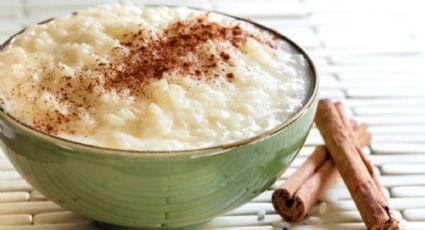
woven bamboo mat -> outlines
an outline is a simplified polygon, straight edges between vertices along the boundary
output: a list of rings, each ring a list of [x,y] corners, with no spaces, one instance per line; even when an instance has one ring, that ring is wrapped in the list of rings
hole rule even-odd
[[[424,58],[425,31],[420,23],[425,20],[414,1],[390,1],[284,0],[231,0],[148,0],[140,2],[148,4],[168,4],[189,5],[207,9],[213,9],[251,18],[280,31],[301,44],[312,56],[318,68],[321,82],[321,96],[342,100],[347,106],[348,112],[361,121],[369,122],[374,138],[370,147],[366,149],[392,206],[404,229],[425,229],[425,79],[423,66]],[[273,189],[280,185],[310,154],[315,145],[323,143],[317,129],[313,128],[305,146],[289,170],[267,191],[249,203],[213,220],[200,229],[237,230],[323,229],[365,229],[360,216],[344,184],[340,181],[323,196],[323,202],[317,205],[309,216],[302,223],[291,224],[284,221],[274,212],[270,199]],[[91,221],[61,208],[47,200],[24,181],[0,150],[0,230],[39,230],[96,229]],[[68,0],[64,1],[46,0],[0,0],[0,41],[4,40],[19,29],[52,16],[61,15],[88,6],[114,0]]]

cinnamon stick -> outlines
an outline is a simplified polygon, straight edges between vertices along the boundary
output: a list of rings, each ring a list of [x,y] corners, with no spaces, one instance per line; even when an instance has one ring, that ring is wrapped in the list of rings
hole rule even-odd
[[[325,146],[318,146],[311,155],[286,181],[283,186],[275,190],[272,197],[272,202],[277,212],[285,219],[289,221],[298,221],[302,219],[319,199],[322,194],[334,183],[338,177],[338,172]],[[367,146],[370,142],[370,133],[367,132],[367,125],[362,125],[356,128],[357,124],[353,121],[351,121],[351,125],[356,129],[354,134],[358,139],[359,146]]]
[[[372,168],[366,157],[362,151],[358,143],[353,136],[352,130],[349,126],[341,105],[335,105],[329,100],[320,100],[315,121],[318,128],[324,139],[329,152],[353,199],[368,229],[398,229],[398,222],[394,217],[389,207],[386,199],[382,192],[378,179],[374,173]]]
[[[350,137],[354,142],[353,144],[354,144],[357,149],[360,148],[358,152],[361,158],[369,173],[372,177],[375,182],[376,187],[377,185],[377,190],[380,192],[383,197],[385,197],[381,186],[378,178],[376,174],[373,170],[373,167],[368,159],[361,149],[360,143],[358,141],[352,128],[350,123],[347,118],[344,111],[345,111],[344,107],[343,107],[342,103],[338,102],[335,105],[341,120],[347,130]]]

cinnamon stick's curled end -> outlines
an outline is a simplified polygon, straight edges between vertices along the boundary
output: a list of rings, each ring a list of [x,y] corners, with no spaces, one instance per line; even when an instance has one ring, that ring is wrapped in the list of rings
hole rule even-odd
[[[401,229],[399,227],[399,223],[398,221],[394,219],[391,219],[387,221],[382,228],[378,228],[379,230],[383,229],[381,230],[397,230]]]
[[[388,219],[384,222],[376,223],[373,226],[369,227],[369,229],[374,230],[398,230],[400,229],[399,225],[399,221],[393,218],[389,218],[391,219]]]
[[[296,196],[291,196],[291,194],[285,189],[279,188],[274,191],[272,197],[272,202],[276,211],[286,220],[288,221],[295,222],[300,220],[303,219],[306,214],[306,210],[305,209],[304,204],[300,198]]]

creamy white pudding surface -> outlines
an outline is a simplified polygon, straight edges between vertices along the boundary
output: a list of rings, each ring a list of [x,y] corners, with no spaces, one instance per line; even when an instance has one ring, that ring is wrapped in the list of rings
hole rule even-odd
[[[9,114],[29,126],[52,135],[83,143],[110,148],[138,150],[177,150],[201,148],[234,142],[266,132],[285,121],[303,105],[308,92],[309,67],[305,59],[287,44],[249,24],[219,14],[202,12],[186,8],[146,7],[126,3],[100,6],[83,10],[74,15],[57,18],[50,22],[32,27],[14,38],[0,54],[0,104]]]

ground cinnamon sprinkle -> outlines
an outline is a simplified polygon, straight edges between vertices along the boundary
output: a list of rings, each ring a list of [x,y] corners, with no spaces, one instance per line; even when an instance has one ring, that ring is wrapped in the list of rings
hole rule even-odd
[[[119,58],[109,63],[100,62],[93,67],[86,67],[79,71],[73,76],[65,76],[58,78],[51,69],[44,69],[45,75],[42,90],[51,91],[50,82],[60,81],[60,92],[54,92],[59,98],[60,102],[68,106],[68,112],[65,114],[55,110],[49,113],[46,119],[33,121],[33,127],[51,134],[56,134],[61,130],[75,132],[69,122],[80,119],[80,113],[81,109],[88,111],[96,105],[96,101],[103,92],[112,91],[120,92],[124,90],[129,91],[131,95],[140,96],[144,95],[143,89],[144,85],[162,78],[165,72],[178,76],[190,77],[202,81],[213,81],[223,76],[227,81],[232,82],[234,78],[233,73],[223,72],[224,68],[220,69],[219,66],[230,66],[234,65],[230,55],[224,51],[217,53],[206,51],[204,45],[211,41],[229,41],[233,47],[239,48],[250,37],[270,46],[270,41],[263,41],[253,34],[243,29],[238,25],[227,27],[207,20],[208,12],[192,20],[175,22],[165,29],[158,39],[154,39],[141,30],[124,36],[121,40],[122,47],[116,47],[111,51],[118,54]]]
[[[227,79],[230,83],[232,81],[234,77],[233,73],[228,73],[229,74],[226,74]]]
[[[134,41],[143,41],[145,35],[140,31],[129,36],[133,41],[124,42],[121,44],[130,50],[130,54],[124,58],[121,63],[114,63],[99,66],[98,70],[106,75],[104,87],[108,89],[120,89],[125,88],[134,91],[140,91],[145,83],[155,80],[161,79],[164,73],[171,72],[181,75],[194,77],[198,79],[209,80],[220,76],[212,74],[212,70],[223,62],[229,65],[233,64],[228,53],[221,52],[217,55],[206,56],[199,46],[211,40],[220,41],[228,41],[235,47],[239,47],[249,37],[255,38],[255,36],[242,29],[239,25],[231,27],[224,27],[216,23],[206,21],[206,14],[192,21],[178,21],[165,30],[161,39],[151,41],[144,45]]]

